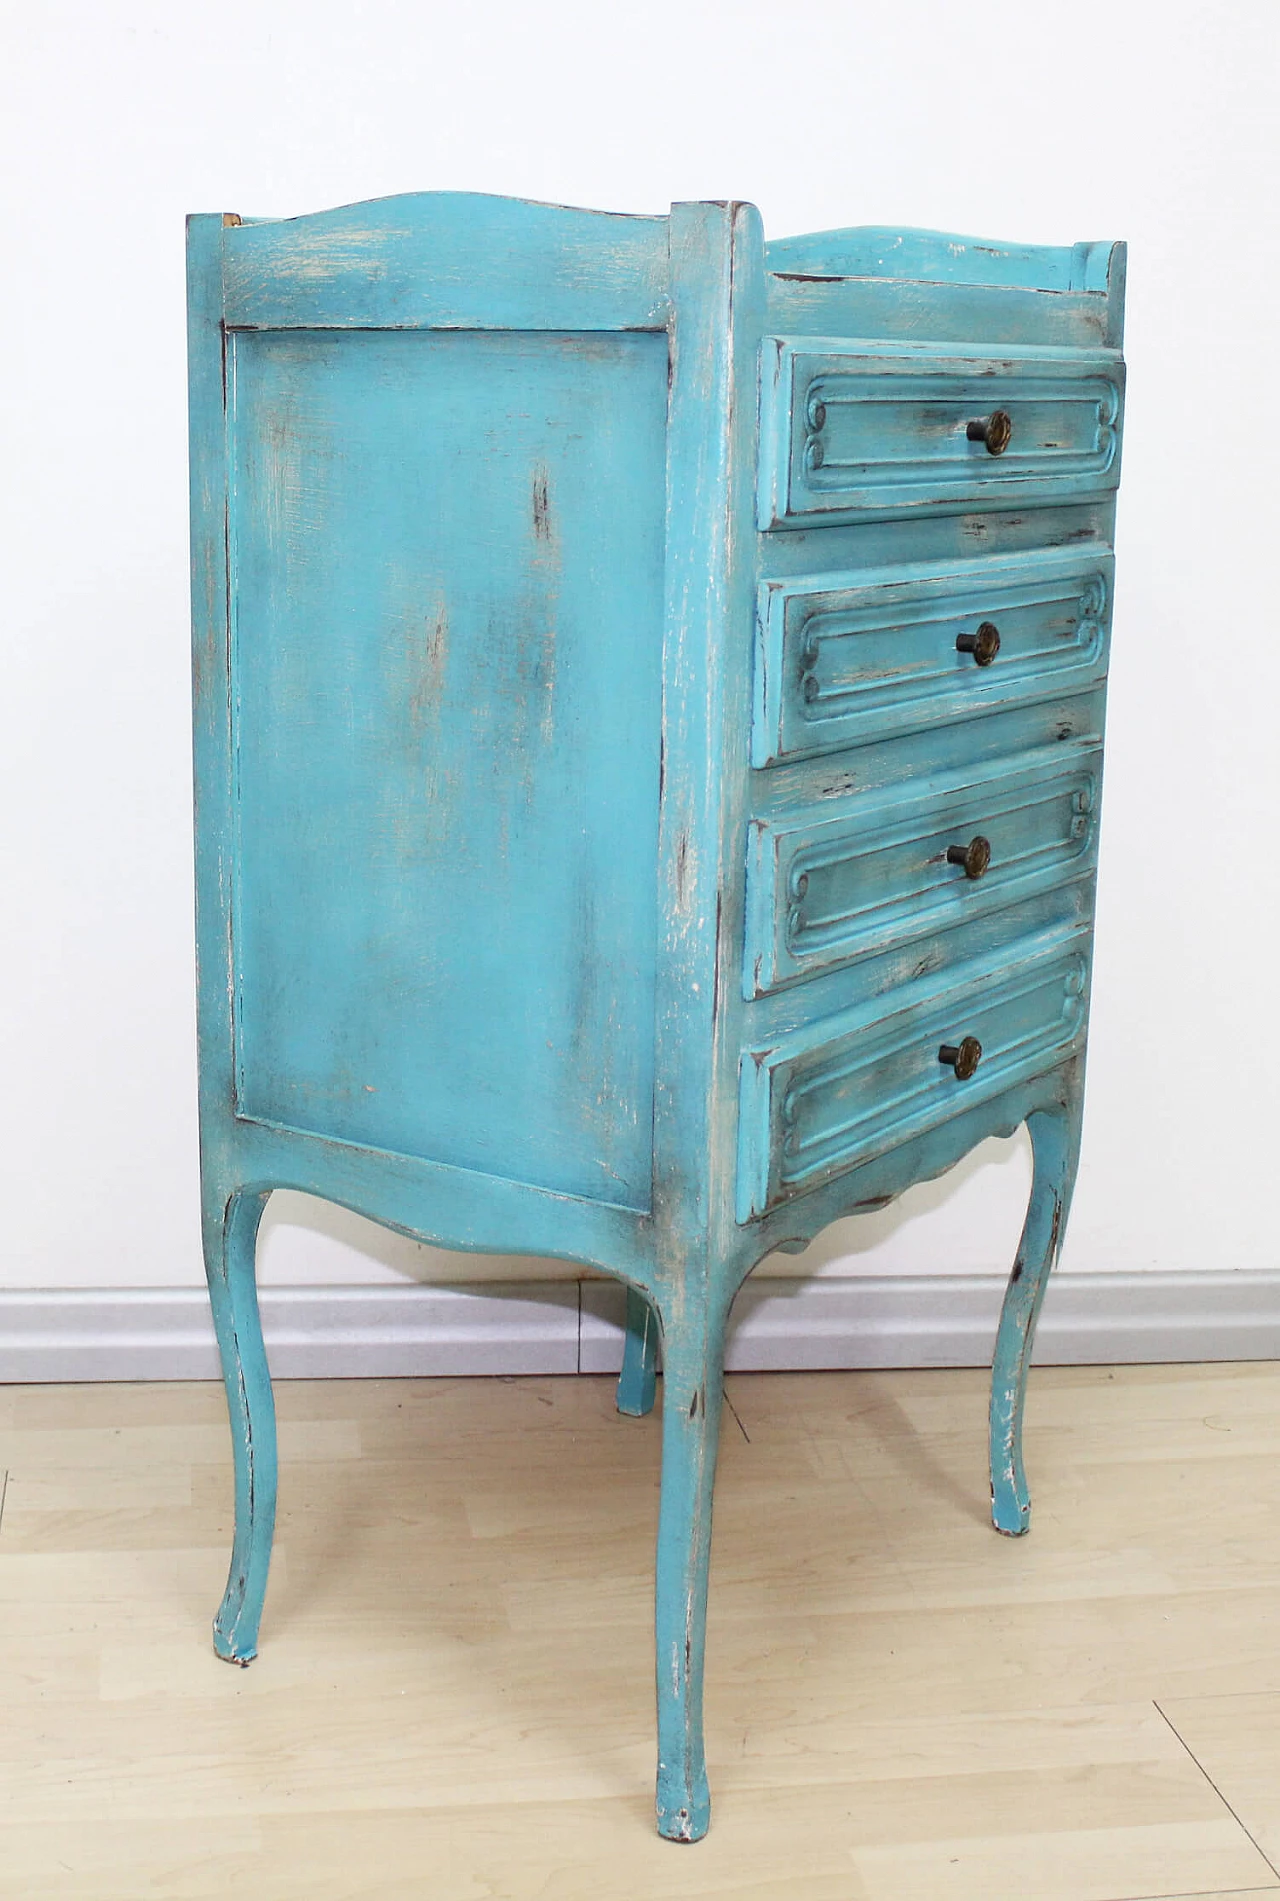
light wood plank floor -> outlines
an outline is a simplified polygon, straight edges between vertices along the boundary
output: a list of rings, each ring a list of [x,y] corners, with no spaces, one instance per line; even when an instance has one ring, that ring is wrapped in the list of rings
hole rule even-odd
[[[260,1659],[245,1672],[216,1661],[207,1636],[230,1548],[229,1444],[220,1388],[204,1385],[0,1388],[0,1711],[0,1897],[290,1901],[684,1901],[1131,1901],[1138,1897],[1280,1897],[1280,1366],[1037,1370],[1027,1437],[1036,1508],[1029,1539],[1001,1540],[987,1526],[983,1377],[973,1372],[732,1376],[720,1459],[706,1705],[715,1815],[705,1844],[677,1848],[652,1833],[651,1583],[659,1424],[618,1418],[608,1379],[282,1383],[282,1510]]]

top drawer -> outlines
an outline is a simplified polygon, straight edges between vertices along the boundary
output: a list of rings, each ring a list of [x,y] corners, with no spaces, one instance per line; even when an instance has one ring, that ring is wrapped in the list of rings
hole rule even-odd
[[[762,528],[835,524],[860,518],[1069,501],[1118,485],[1123,366],[1117,351],[1010,349],[998,355],[958,355],[955,346],[892,346],[808,338],[768,338],[763,347],[759,519]]]

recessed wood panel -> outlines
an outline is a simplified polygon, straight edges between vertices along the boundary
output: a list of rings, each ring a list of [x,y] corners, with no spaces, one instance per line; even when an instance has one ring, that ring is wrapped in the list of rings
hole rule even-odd
[[[665,336],[290,331],[237,336],[233,360],[231,553],[238,877],[234,905],[238,1110],[246,1116],[627,1206],[646,1207],[650,1188],[667,351]]]

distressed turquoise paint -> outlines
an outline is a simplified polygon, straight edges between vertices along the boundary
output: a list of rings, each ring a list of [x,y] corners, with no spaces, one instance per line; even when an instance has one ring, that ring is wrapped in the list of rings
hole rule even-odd
[[[1059,1246],[1076,1164],[1087,1012],[1122,380],[1123,247],[1010,248],[933,234],[850,230],[767,246],[749,205],[675,205],[669,218],[625,218],[464,194],[419,194],[288,221],[190,221],[192,516],[201,1125],[206,1260],[233,1427],[237,1533],[215,1646],[240,1663],[255,1655],[275,1511],[274,1416],[253,1280],[257,1221],[274,1187],[297,1187],[449,1248],[546,1254],[602,1268],[628,1284],[628,1334],[618,1405],[635,1414],[653,1405],[659,1332],[665,1375],[655,1611],[659,1829],[697,1840],[710,1814],[701,1723],[706,1591],[726,1320],[735,1292],[757,1261],[951,1166],[986,1136],[1030,1123],[1036,1182],[997,1345],[992,1404],[993,1516],[1002,1531],[1026,1528],[1020,1425],[1035,1318]],[[1007,462],[966,435],[968,410],[1000,402],[1015,419]],[[982,670],[954,644],[988,618],[1001,622],[1001,656]],[[978,1035],[984,1058],[967,1081],[938,1061],[938,1047]],[[946,858],[978,832],[992,849],[980,882]]]
[[[306,330],[237,334],[231,359],[234,738],[241,822],[236,847],[237,1103],[248,1117],[643,1210],[649,1205],[652,1159],[658,754],[651,740],[660,719],[667,349],[662,334]]]
[[[270,1559],[277,1494],[277,1458],[274,1404],[258,1308],[255,1269],[256,1235],[268,1195],[262,1192],[237,1192],[206,1207],[204,1219],[204,1248],[214,1322],[220,1344],[232,1435],[235,1491],[235,1532],[228,1584],[213,1627],[215,1649],[225,1659],[246,1665],[256,1654],[258,1630]]]
[[[1003,1305],[995,1346],[990,1408],[990,1454],[993,1522],[998,1530],[1011,1536],[1027,1532],[1030,1515],[1030,1497],[1022,1457],[1022,1420],[1035,1328],[1051,1270],[1058,1259],[1073,1192],[1079,1154],[1082,1090],[1079,1084],[1063,1106],[1039,1111],[1027,1118],[1033,1146],[1034,1174],[1027,1215]]]
[[[807,337],[767,339],[762,367],[761,528],[865,520],[902,512],[917,514],[1011,508],[1026,496],[1041,503],[1083,497],[1118,485],[1122,370],[1115,351],[1006,346],[996,355],[947,344],[852,343]],[[967,421],[998,409],[1011,416],[1013,427],[1009,448],[995,456],[966,432]]]
[[[1105,292],[1113,247],[1104,243],[1085,243],[1062,247],[996,244],[986,240],[926,230],[855,227],[770,241],[766,250],[770,272],[800,277],[868,279],[952,286],[983,286],[1063,292],[1082,291]]]
[[[912,558],[890,565],[772,576],[760,588],[752,764],[767,765],[1018,706],[1095,684],[1105,676],[1114,564],[1085,531],[1084,547],[1022,550],[930,564]],[[976,630],[983,617],[999,621],[999,664],[976,669],[955,640]]]
[[[657,1350],[659,1329],[657,1317],[650,1303],[635,1288],[627,1288],[623,1367],[618,1384],[617,1403],[619,1411],[633,1417],[643,1416],[653,1408],[656,1395]]]

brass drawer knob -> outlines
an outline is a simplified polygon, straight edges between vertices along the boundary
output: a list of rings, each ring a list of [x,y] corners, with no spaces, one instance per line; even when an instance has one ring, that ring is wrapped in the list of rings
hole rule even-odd
[[[1012,420],[1007,411],[998,409],[986,417],[973,419],[967,423],[967,440],[984,442],[989,455],[1000,456],[1008,447],[1012,432]]]
[[[952,1067],[957,1078],[962,1081],[970,1079],[976,1073],[982,1054],[982,1047],[978,1040],[971,1036],[965,1036],[958,1046],[945,1044],[939,1048],[938,1057],[940,1063]]]
[[[976,665],[982,667],[989,666],[999,653],[1001,644],[999,630],[992,621],[982,621],[975,633],[963,633],[957,636],[956,647],[958,652],[972,655]]]
[[[966,845],[953,845],[948,847],[946,853],[946,863],[962,867],[968,880],[979,880],[989,868],[991,856],[990,842],[985,836],[977,835]]]

